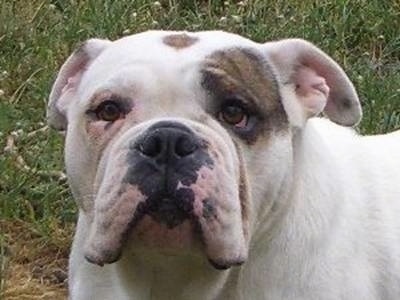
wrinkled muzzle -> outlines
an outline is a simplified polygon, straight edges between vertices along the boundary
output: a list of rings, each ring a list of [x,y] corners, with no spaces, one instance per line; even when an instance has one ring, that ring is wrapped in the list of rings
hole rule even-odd
[[[225,269],[243,263],[247,256],[247,244],[245,212],[247,205],[243,205],[243,184],[238,159],[232,156],[232,149],[220,140],[206,137],[184,125],[177,122],[162,121],[154,124],[137,137],[115,148],[109,153],[102,181],[95,200],[94,215],[85,255],[87,261],[100,265],[117,261],[125,244],[140,228],[141,236],[154,234],[154,231],[163,232],[163,236],[187,234],[193,239],[198,239],[206,256],[213,266],[219,269]],[[152,223],[151,230],[146,232],[146,223]],[[182,238],[170,240],[169,244],[178,243]]]

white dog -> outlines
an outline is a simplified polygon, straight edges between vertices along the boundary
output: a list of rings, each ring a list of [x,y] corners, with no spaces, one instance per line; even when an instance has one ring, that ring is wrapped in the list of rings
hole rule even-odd
[[[79,208],[79,217],[70,259],[69,288],[71,299],[302,299],[306,300],[321,299],[400,299],[400,132],[380,136],[360,137],[353,130],[341,126],[351,126],[359,122],[361,115],[360,103],[353,86],[341,68],[323,52],[306,41],[293,39],[258,44],[237,35],[221,32],[158,32],[141,33],[113,41],[90,39],[71,55],[60,70],[51,93],[48,111],[49,123],[55,128],[66,131],[66,165],[70,185]],[[331,120],[315,117],[323,113]]]

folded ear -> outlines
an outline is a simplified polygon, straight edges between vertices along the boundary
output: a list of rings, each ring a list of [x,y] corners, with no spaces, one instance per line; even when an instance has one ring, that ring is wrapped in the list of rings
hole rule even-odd
[[[67,126],[67,121],[66,112],[69,105],[76,97],[76,89],[80,82],[82,75],[91,63],[111,42],[107,40],[95,39],[88,40],[74,51],[65,62],[61,68],[54,83],[49,97],[49,101],[47,111],[47,118],[49,125],[58,130],[65,130]]]
[[[360,104],[357,94],[353,85],[340,66],[321,50],[309,42],[299,39],[289,39],[275,42],[268,42],[263,45],[269,61],[273,66],[277,75],[281,85],[282,101],[291,122],[297,126],[303,126],[308,117],[317,115],[322,112],[329,117],[329,119],[341,125],[350,126],[357,124],[360,120],[362,115]]]

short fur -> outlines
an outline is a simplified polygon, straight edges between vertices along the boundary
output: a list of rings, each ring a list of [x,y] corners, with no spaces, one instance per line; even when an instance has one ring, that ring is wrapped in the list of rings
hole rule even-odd
[[[138,34],[115,41],[90,40],[70,56],[61,69],[52,90],[48,110],[49,123],[57,129],[66,131],[66,164],[70,185],[79,209],[79,217],[70,257],[69,274],[70,299],[234,299],[301,299],[308,300],[333,299],[394,300],[400,297],[400,132],[383,135],[362,137],[346,126],[355,125],[361,118],[360,104],[355,89],[341,68],[323,52],[308,42],[295,39],[259,44],[236,35],[222,32],[181,33],[156,31]],[[139,204],[146,200],[139,187],[122,181],[128,167],[125,159],[132,143],[154,124],[163,121],[178,122],[190,128],[206,145],[215,167],[199,170],[199,179],[189,187],[195,195],[194,210],[202,236],[187,221],[171,230],[147,216],[138,226],[128,227]],[[219,112],[224,100],[233,98],[245,102],[251,112],[254,127],[250,133],[233,127],[223,121]],[[126,115],[112,123],[96,119],[91,112],[98,102],[117,98],[127,109]],[[218,270],[222,261],[227,270]],[[316,117],[322,113],[330,119]]]

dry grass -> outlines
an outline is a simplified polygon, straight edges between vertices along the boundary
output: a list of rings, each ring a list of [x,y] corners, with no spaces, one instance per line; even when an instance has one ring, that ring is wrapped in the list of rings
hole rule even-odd
[[[2,234],[1,249],[4,255],[1,264],[1,283],[2,299],[16,300],[49,299],[66,299],[67,294],[66,290],[67,280],[67,262],[70,242],[71,238],[72,228],[62,228],[57,224],[53,224],[51,231],[51,240],[33,228],[31,224],[22,221],[10,220],[0,220],[0,226]]]

